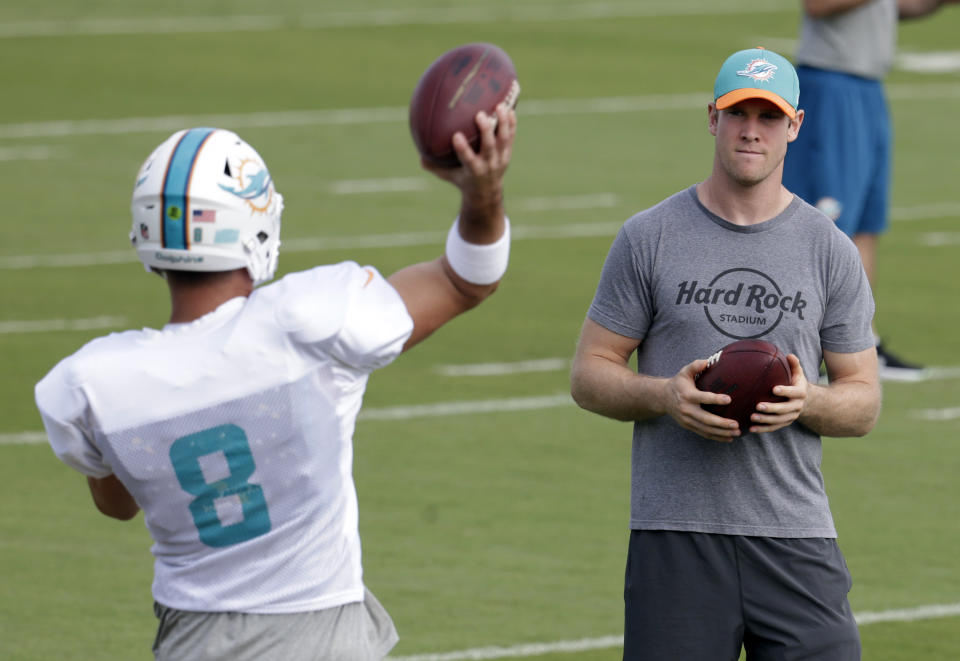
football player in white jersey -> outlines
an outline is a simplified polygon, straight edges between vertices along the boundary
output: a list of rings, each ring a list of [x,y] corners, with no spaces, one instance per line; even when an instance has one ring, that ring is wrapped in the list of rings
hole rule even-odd
[[[56,456],[86,476],[96,508],[108,516],[127,521],[143,510],[155,560],[153,594],[159,627],[153,654],[161,660],[363,660],[383,658],[398,639],[392,621],[363,583],[356,494],[352,476],[352,435],[368,376],[492,293],[507,268],[510,238],[501,189],[516,130],[515,111],[501,106],[496,118],[478,114],[481,144],[475,153],[461,133],[453,141],[462,166],[446,169],[423,166],[461,191],[461,206],[441,258],[407,267],[385,278],[373,267],[344,262],[294,273],[266,286],[277,266],[282,200],[260,155],[232,131],[199,127],[175,133],[152,153],[138,172],[132,200],[132,241],[144,266],[164,277],[171,295],[171,319],[163,328],[122,332],[96,339],[56,365],[36,387],[36,401]]]

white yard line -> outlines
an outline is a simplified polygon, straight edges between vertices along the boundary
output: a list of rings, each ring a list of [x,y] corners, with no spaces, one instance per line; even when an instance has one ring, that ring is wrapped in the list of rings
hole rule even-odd
[[[137,262],[138,258],[133,250],[85,253],[38,255],[19,255],[0,257],[0,270],[12,270],[42,268],[93,266],[111,264],[123,264]]]
[[[326,188],[332,193],[339,195],[421,192],[429,189],[438,181],[427,177],[389,177],[381,178],[343,180],[331,182]],[[613,207],[620,203],[620,197],[613,193],[591,193],[593,194],[551,196],[520,198],[510,203],[511,210],[534,212],[566,210],[576,210]]]
[[[388,657],[391,661],[472,661],[542,656],[548,654],[565,653],[621,647],[623,643],[622,634],[593,638],[521,644],[509,646],[488,646],[441,653],[420,654]],[[899,622],[960,616],[960,603],[921,606],[912,608],[854,614],[858,625],[863,626],[883,622]]]
[[[960,615],[960,602],[951,604],[942,604],[926,605],[903,609],[897,609],[884,611],[855,613],[856,622],[860,626],[883,622],[905,622],[946,617],[954,617]]]
[[[367,248],[392,248],[404,246],[441,245],[446,235],[442,230],[409,233],[377,234],[337,237],[292,238],[282,241],[281,254],[286,253]],[[40,268],[75,267],[133,263],[138,260],[133,250],[51,255],[14,255],[0,258],[0,270],[14,270]],[[621,219],[607,222],[582,222],[543,226],[529,225],[514,225],[511,235],[514,240],[536,239],[540,240],[614,236],[623,223]],[[519,198],[514,205],[519,209],[526,207],[531,212],[549,209],[596,208],[618,204],[618,198],[610,192],[590,195],[548,198]],[[945,203],[897,207],[891,210],[892,220],[899,222],[960,215],[960,202],[943,202]]]
[[[447,231],[425,231],[406,233],[358,235],[353,236],[300,238],[284,239],[281,248],[281,254],[288,253],[367,248],[393,248],[404,246],[442,245]],[[52,255],[19,255],[0,257],[0,270],[12,270],[42,268],[60,268],[135,263],[138,259],[134,251],[130,250]],[[620,220],[609,222],[590,222],[543,226],[513,225],[511,235],[513,240],[540,239],[561,239],[583,237],[613,236],[622,224]]]
[[[895,67],[901,70],[919,73],[949,73],[960,71],[960,51],[931,51],[927,52],[900,52],[895,59]]]
[[[950,246],[960,244],[960,232],[932,232],[921,234],[918,239],[920,244],[930,247],[937,247]]]
[[[898,222],[923,220],[956,216],[960,216],[960,202],[951,201],[947,202],[895,207],[892,207],[890,211],[890,220]]]
[[[569,394],[555,394],[555,395],[487,400],[441,402],[430,404],[366,409],[361,411],[358,420],[397,420],[483,413],[492,413],[537,410],[568,406],[572,406],[574,402]]]
[[[13,321],[0,321],[0,334],[10,334],[61,331],[78,331],[111,328],[124,328],[127,323],[126,317],[112,316],[99,316],[85,319],[60,319]]]
[[[247,128],[284,128],[302,126],[334,126],[408,122],[408,108],[404,106],[385,107],[263,112],[207,115],[189,115],[109,119],[69,120],[0,124],[0,139],[21,139],[163,132],[168,133],[186,126],[222,126],[237,130]],[[709,100],[709,93],[656,94],[622,97],[609,97],[570,99],[526,99],[519,112],[524,116],[608,114],[702,109]],[[960,99],[960,83],[891,84],[887,87],[890,98],[904,101]]]
[[[0,162],[22,161],[29,160],[46,160],[63,157],[64,153],[62,149],[41,145],[27,145],[15,147],[0,147]]]
[[[193,115],[107,119],[69,120],[0,124],[0,139],[61,138],[79,136],[149,133],[168,133],[186,126],[221,126],[236,130],[252,128],[288,128],[302,126],[333,126],[402,123],[408,120],[408,107],[377,107],[314,110],[260,112],[237,114]],[[680,93],[635,96],[568,99],[525,100],[521,111],[524,116],[589,115],[701,109],[709,99],[705,93]],[[906,101],[960,99],[960,83],[935,83],[922,85],[912,84],[891,85],[887,87],[890,98]],[[334,182],[330,185],[337,194],[422,190],[419,179],[392,178],[388,179]],[[42,145],[23,145],[0,149],[0,161],[41,160],[66,157],[61,149]],[[932,209],[927,217],[956,214],[951,206],[941,212]],[[607,199],[604,205],[613,206]],[[1,38],[4,23],[0,25]]]
[[[898,375],[895,370],[891,371],[885,376],[882,377],[885,382],[908,383],[914,383],[932,381],[952,380],[960,378],[960,367],[949,367],[951,366],[937,367],[927,367],[918,371],[909,370],[904,372],[903,375]]]
[[[523,373],[567,370],[570,365],[570,360],[565,358],[550,358],[546,359],[511,362],[499,362],[472,364],[455,364],[439,365],[434,368],[435,372],[445,376],[496,376]]]
[[[599,193],[597,194],[521,198],[515,205],[511,203],[511,209],[515,208],[521,211],[545,211],[608,208],[616,206],[621,202],[619,196],[613,193]]]
[[[433,367],[433,372],[446,376],[495,376],[531,372],[556,371],[567,370],[570,366],[570,360],[566,358],[553,358],[508,362],[497,362],[466,364],[444,364]],[[884,382],[915,383],[930,381],[953,380],[960,378],[960,366],[947,366],[939,367],[933,366],[917,371],[910,371],[907,375],[900,377],[883,376]]]
[[[566,21],[653,16],[721,15],[725,14],[797,12],[795,4],[789,0],[767,0],[763,3],[735,0],[718,3],[713,0],[662,0],[658,2],[647,0],[641,3],[633,1],[548,4],[525,4],[517,2],[498,6],[490,3],[475,7],[400,8],[357,10],[332,10],[295,15],[279,15],[275,14],[123,18],[83,18],[67,20],[15,21],[0,23],[0,38],[25,38],[38,37],[205,33],[258,32],[295,29],[335,29],[365,27],[389,27],[415,25],[431,25],[550,21]]]
[[[936,380],[948,380],[960,378],[960,366],[945,366],[943,367],[928,367],[923,370],[923,380],[927,381]]]
[[[228,127],[232,129],[249,128],[281,128],[303,126],[335,126],[355,124],[362,125],[382,123],[395,123],[407,121],[408,108],[404,107],[382,107],[378,108],[352,108],[321,110],[260,112],[237,114],[189,115],[110,119],[70,120],[5,124],[0,125],[0,139],[20,139],[44,137],[63,137],[149,133],[167,133],[189,126],[203,125]]]
[[[5,445],[24,445],[43,444],[47,442],[47,437],[45,432],[41,431],[34,431],[32,432],[27,432],[0,434],[0,446]]]
[[[538,410],[570,406],[575,404],[569,394],[562,393],[553,395],[485,400],[441,402],[419,405],[370,408],[362,410],[358,419],[375,421],[392,420],[402,420],[482,413],[493,413]],[[46,435],[42,432],[29,432],[0,434],[0,445],[38,444],[46,442]]]
[[[427,190],[432,182],[428,178],[414,177],[406,178],[384,178],[374,179],[344,180],[332,182],[328,187],[332,193],[341,195],[402,192],[418,192]]]
[[[370,408],[360,411],[359,420],[381,421],[386,420],[401,420],[474,414],[540,410],[561,407],[572,406],[574,402],[568,393],[558,393],[550,395],[484,400],[453,401],[414,405]],[[526,372],[557,371],[569,368],[569,360],[565,358],[550,358],[537,360],[511,362],[453,365],[440,365],[434,370],[447,376],[480,376],[507,375]],[[0,445],[33,444],[47,442],[44,432],[31,431],[27,432],[0,434]],[[910,413],[913,417],[931,421],[950,420],[960,417],[960,408],[919,410]],[[935,367],[926,369],[920,380],[960,378],[960,367]],[[92,320],[73,320],[78,324],[101,323],[111,326],[122,326],[123,318],[98,317]]]
[[[405,656],[387,657],[388,661],[471,661],[539,656],[554,653],[569,653],[619,647],[623,646],[623,635],[593,638],[524,644],[509,646],[488,646],[443,653],[421,654]]]
[[[930,421],[950,421],[960,419],[960,407],[953,407],[949,408],[916,410],[911,412],[912,417],[919,419]]]

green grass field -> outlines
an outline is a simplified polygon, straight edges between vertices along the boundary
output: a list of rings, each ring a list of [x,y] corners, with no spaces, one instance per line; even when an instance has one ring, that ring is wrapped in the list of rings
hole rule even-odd
[[[133,661],[152,658],[151,556],[142,517],[123,525],[94,510],[82,477],[59,463],[39,437],[32,387],[58,360],[106,331],[164,324],[168,303],[162,280],[144,273],[128,246],[129,196],[138,166],[151,148],[182,125],[217,125],[237,130],[262,153],[286,202],[280,274],[342,259],[374,264],[384,273],[438,255],[458,201],[455,190],[420,171],[406,124],[406,104],[421,71],[442,51],[466,41],[493,41],[512,54],[521,79],[520,126],[506,194],[516,234],[510,270],[496,296],[372,378],[355,441],[366,582],[390,610],[402,637],[393,655],[411,660],[493,658],[445,653],[497,646],[508,648],[499,658],[617,659],[627,534],[630,428],[557,402],[568,390],[566,367],[617,223],[709,174],[713,147],[704,112],[719,63],[733,50],[764,44],[789,55],[798,25],[799,2],[500,0],[489,2],[406,0],[128,2],[7,1],[0,8],[0,197],[5,204],[0,232],[0,352],[3,374],[0,393],[0,658],[11,661],[60,660]],[[824,472],[844,551],[854,578],[851,601],[857,614],[881,614],[861,628],[865,659],[873,661],[945,661],[960,658],[960,448],[960,356],[957,247],[960,242],[959,138],[953,122],[960,109],[960,71],[946,66],[941,72],[897,68],[888,78],[896,139],[892,229],[881,242],[877,322],[894,350],[941,370],[928,382],[885,384],[883,417],[869,437],[825,441]],[[960,8],[948,8],[935,17],[901,26],[900,52],[919,55],[956,50]],[[539,408],[388,420],[374,417],[387,408],[490,400],[545,403]],[[446,375],[443,366],[549,360],[555,369],[488,376]],[[345,188],[393,183],[409,190],[346,193]],[[435,231],[436,240],[405,245],[396,235]],[[917,608],[947,605],[937,618]]]

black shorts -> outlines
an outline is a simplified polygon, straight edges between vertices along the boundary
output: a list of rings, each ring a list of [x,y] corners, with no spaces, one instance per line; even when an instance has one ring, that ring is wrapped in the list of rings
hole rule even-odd
[[[748,537],[684,532],[632,530],[625,576],[625,612],[624,661],[736,661],[743,646],[751,661],[815,659],[819,661],[859,661],[861,650],[858,629],[847,598],[851,585],[850,573],[835,539]]]

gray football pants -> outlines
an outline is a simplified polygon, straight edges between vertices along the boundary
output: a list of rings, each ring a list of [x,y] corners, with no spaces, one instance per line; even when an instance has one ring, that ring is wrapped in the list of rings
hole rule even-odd
[[[390,616],[368,589],[364,601],[318,611],[289,614],[212,613],[179,611],[156,603],[154,608],[159,621],[158,632],[153,648],[156,661],[381,661],[399,639]]]

